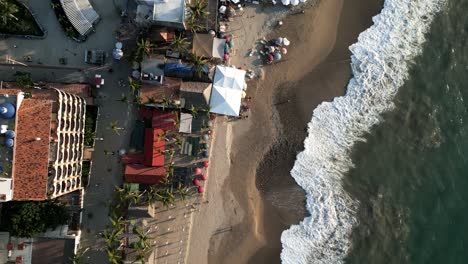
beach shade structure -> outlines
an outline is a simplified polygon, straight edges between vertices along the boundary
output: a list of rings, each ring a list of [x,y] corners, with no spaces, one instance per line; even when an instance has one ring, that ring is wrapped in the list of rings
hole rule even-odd
[[[292,0],[290,1],[291,5],[296,6],[299,4],[299,0]]]
[[[9,103],[4,103],[0,104],[0,117],[4,119],[10,119],[14,117],[15,115],[15,107],[13,104]]]
[[[281,48],[281,52],[283,55],[287,54],[287,49],[285,48]]]
[[[193,182],[194,185],[196,186],[200,186],[200,181],[198,179],[194,179]]]
[[[200,175],[202,172],[201,168],[197,168],[199,167],[195,168],[194,172],[196,175]]]
[[[207,161],[203,161],[203,166],[204,168],[208,168],[209,166],[209,162]]]
[[[209,135],[208,134],[204,134],[203,136],[203,140],[207,141],[208,139],[209,141]]]
[[[208,152],[207,151],[203,151],[202,153],[202,157],[204,158],[208,158],[209,156]]]
[[[5,136],[8,138],[14,138],[15,136],[15,132],[11,130],[9,130],[5,132]]]
[[[273,54],[274,58],[275,61],[279,61],[281,58],[281,54],[278,52],[276,52]]]
[[[6,138],[5,141],[5,146],[9,147],[13,147],[14,143],[13,139],[9,138]]]
[[[204,193],[205,190],[204,189],[202,186],[198,186],[197,191],[199,193]]]
[[[230,116],[239,116],[243,88],[245,87],[245,77],[246,71],[237,69],[235,68],[218,65],[216,68],[213,80],[213,86],[210,101],[210,112]]]
[[[206,181],[207,179],[207,175],[205,174],[201,174],[200,176],[203,181]]]
[[[283,38],[283,43],[281,43],[285,46],[289,46],[290,45],[290,41],[286,38]]]
[[[286,6],[287,6],[292,2],[289,0],[282,0],[282,4]]]

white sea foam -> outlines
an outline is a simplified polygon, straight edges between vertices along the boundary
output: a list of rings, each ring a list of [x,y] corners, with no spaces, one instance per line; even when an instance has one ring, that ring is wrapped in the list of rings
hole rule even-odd
[[[408,70],[412,60],[421,52],[426,33],[435,14],[441,9],[443,0],[386,0],[382,12],[373,18],[374,25],[359,35],[358,42],[351,46],[353,78],[349,82],[345,96],[335,98],[333,102],[325,102],[317,107],[309,124],[309,134],[305,141],[305,150],[299,154],[291,173],[295,180],[307,192],[307,208],[311,215],[300,223],[283,232],[281,239],[283,246],[281,256],[282,262],[287,264],[310,263],[342,263],[351,246],[350,236],[352,229],[357,223],[355,215],[358,204],[343,189],[341,182],[343,176],[353,165],[349,155],[350,150],[354,143],[363,139],[364,133],[379,122],[381,113],[393,107],[393,98],[408,76]]]

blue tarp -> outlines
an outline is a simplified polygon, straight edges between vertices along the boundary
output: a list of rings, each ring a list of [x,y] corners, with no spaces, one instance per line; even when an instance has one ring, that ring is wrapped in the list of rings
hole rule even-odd
[[[168,77],[175,77],[185,79],[192,79],[193,75],[192,66],[190,65],[179,63],[166,63],[164,66],[164,75]],[[203,72],[207,73],[209,72],[209,68],[206,64],[203,68]]]

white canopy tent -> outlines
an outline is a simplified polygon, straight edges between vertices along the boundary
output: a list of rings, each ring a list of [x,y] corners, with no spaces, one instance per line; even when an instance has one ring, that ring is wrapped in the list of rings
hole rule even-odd
[[[211,112],[231,116],[239,116],[241,101],[244,88],[246,87],[245,82],[245,77],[246,71],[237,69],[231,67],[217,66],[215,72],[210,103]]]

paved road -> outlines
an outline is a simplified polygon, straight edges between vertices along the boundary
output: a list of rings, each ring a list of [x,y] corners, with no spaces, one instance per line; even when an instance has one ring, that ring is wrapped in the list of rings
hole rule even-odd
[[[87,254],[89,263],[108,263],[106,252],[97,250],[104,245],[98,238],[97,233],[102,231],[108,223],[108,211],[107,204],[112,198],[114,186],[122,183],[122,170],[116,156],[105,155],[104,150],[115,151],[128,146],[130,134],[136,115],[134,104],[126,104],[118,101],[123,94],[128,94],[130,88],[118,85],[120,79],[126,79],[130,72],[130,65],[125,62],[110,61],[107,65],[99,68],[84,64],[84,49],[102,49],[111,53],[115,43],[114,30],[119,26],[120,18],[112,1],[98,0],[90,1],[101,18],[95,33],[90,36],[86,42],[78,43],[66,37],[58,22],[48,1],[23,0],[38,17],[39,21],[48,32],[48,36],[42,40],[30,40],[11,38],[4,40],[0,40],[0,63],[4,62],[7,55],[18,61],[23,61],[23,56],[28,55],[32,57],[32,64],[42,64],[37,67],[23,67],[16,65],[0,65],[0,80],[14,80],[13,74],[17,71],[30,72],[34,80],[38,80],[54,82],[85,82],[91,80],[95,73],[101,73],[105,79],[105,85],[100,89],[99,94],[100,99],[96,100],[100,107],[100,115],[98,119],[97,137],[103,137],[105,141],[97,141],[95,149],[90,186],[86,191],[84,202],[84,210],[82,240],[82,246],[93,248]],[[109,128],[111,121],[117,121],[120,127],[124,128],[118,135]],[[62,57],[66,57],[68,61],[67,66],[73,69],[67,69],[60,66],[58,59]],[[114,73],[106,72],[109,67],[113,67]]]

